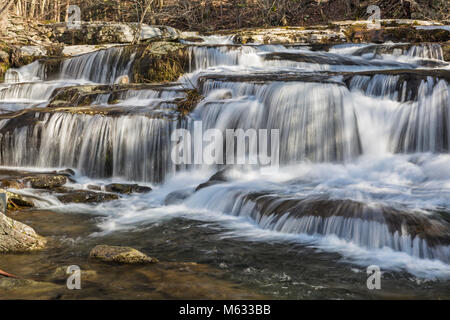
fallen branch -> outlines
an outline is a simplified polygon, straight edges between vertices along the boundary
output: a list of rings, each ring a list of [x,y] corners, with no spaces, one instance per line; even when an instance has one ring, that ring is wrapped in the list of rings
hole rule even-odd
[[[18,278],[18,277],[12,274],[6,272],[0,269],[0,275],[3,276],[13,278]]]

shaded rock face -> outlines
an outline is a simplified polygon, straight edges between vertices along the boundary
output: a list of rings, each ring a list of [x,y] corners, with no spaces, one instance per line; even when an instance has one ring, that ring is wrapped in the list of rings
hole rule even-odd
[[[0,213],[0,253],[26,252],[41,249],[45,246],[46,242],[44,238],[40,236],[30,227],[20,222],[14,220],[8,217],[2,213]]]
[[[192,195],[193,191],[191,190],[180,190],[178,191],[174,191],[167,195],[164,201],[164,204],[167,205],[173,205],[181,203],[187,198],[191,195]]]
[[[158,82],[175,81],[183,74],[188,71],[189,67],[190,58],[188,46],[183,44],[170,42],[155,42],[145,46],[141,46],[139,50],[137,51],[135,61],[132,68],[132,77],[133,82],[141,83],[152,82]]]
[[[157,263],[158,260],[150,257],[139,251],[133,248],[129,247],[98,245],[91,251],[89,256],[90,258],[105,262],[111,262],[123,264],[134,264]]]
[[[427,42],[446,42],[450,37],[450,31],[442,29],[419,29],[411,25],[404,25],[393,27],[383,27],[380,29],[370,29],[365,25],[357,24],[347,28],[344,32],[348,42],[359,43],[365,43],[369,42],[374,43],[381,43],[390,41],[395,42],[408,42],[412,43]]]
[[[97,22],[83,22],[79,28],[73,28],[69,29],[66,23],[60,23],[51,25],[53,32],[53,40],[72,45],[89,45],[113,43],[132,43],[135,39],[135,33],[138,32],[138,23],[119,23]],[[149,26],[144,24],[141,28],[140,33],[140,41],[157,40],[175,40],[179,38],[181,32],[168,26]]]
[[[53,273],[49,276],[49,280],[54,281],[63,281],[65,282],[70,274],[66,272],[68,271],[69,266],[63,266],[55,269]],[[94,270],[81,270],[81,277],[82,281],[87,280],[87,281],[91,281],[97,279],[97,272]]]

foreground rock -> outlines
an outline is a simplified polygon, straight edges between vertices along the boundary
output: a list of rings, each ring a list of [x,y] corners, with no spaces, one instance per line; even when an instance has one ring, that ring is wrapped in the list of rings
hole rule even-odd
[[[3,293],[2,299],[56,299],[60,297],[63,293],[66,288],[56,284],[48,282],[43,282],[26,279],[6,278],[0,277],[0,292]]]
[[[99,260],[105,262],[111,262],[125,264],[136,264],[155,263],[160,262],[156,259],[152,258],[141,252],[133,248],[129,247],[98,245],[91,251],[89,257],[93,259]]]
[[[8,217],[2,213],[0,213],[0,253],[26,252],[41,249],[46,245],[46,241],[43,237],[38,235],[32,228],[20,222],[14,220]]]

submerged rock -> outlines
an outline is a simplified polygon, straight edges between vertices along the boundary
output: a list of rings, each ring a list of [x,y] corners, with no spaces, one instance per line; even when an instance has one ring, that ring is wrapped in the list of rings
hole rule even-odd
[[[151,187],[141,186],[137,184],[129,184],[113,183],[105,186],[105,191],[110,192],[114,192],[123,194],[140,193],[144,193],[152,191]]]
[[[46,242],[45,238],[39,235],[30,227],[20,222],[14,220],[8,217],[2,213],[0,213],[0,253],[26,252],[41,249],[45,246]]]
[[[195,193],[196,192],[202,189],[210,186],[228,181],[226,174],[228,170],[227,168],[226,168],[219,171],[212,176],[211,176],[209,180],[204,183],[201,184],[195,189]]]
[[[52,281],[65,281],[71,275],[67,273],[67,271],[69,266],[64,266],[56,268],[49,278]],[[83,281],[87,280],[88,281],[95,280],[97,277],[97,272],[94,270],[85,270],[81,269],[81,280]]]
[[[152,258],[141,252],[133,248],[129,247],[116,246],[98,245],[91,251],[89,257],[93,259],[99,260],[105,262],[112,262],[124,264],[136,264],[155,263],[160,262],[156,259]]]
[[[180,190],[169,193],[166,197],[164,201],[164,204],[167,205],[173,205],[181,203],[193,193],[193,190],[189,189],[190,190]]]

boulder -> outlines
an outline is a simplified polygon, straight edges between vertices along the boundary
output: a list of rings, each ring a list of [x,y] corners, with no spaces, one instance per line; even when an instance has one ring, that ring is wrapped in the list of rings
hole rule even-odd
[[[156,259],[152,258],[141,252],[135,249],[130,247],[114,246],[102,245],[98,245],[91,251],[89,257],[92,259],[99,260],[105,262],[111,262],[125,264],[138,264],[155,263],[160,262]]]
[[[41,249],[45,246],[46,242],[45,238],[39,235],[30,227],[20,222],[14,220],[8,217],[2,213],[0,213],[0,254],[5,253],[26,252]]]

